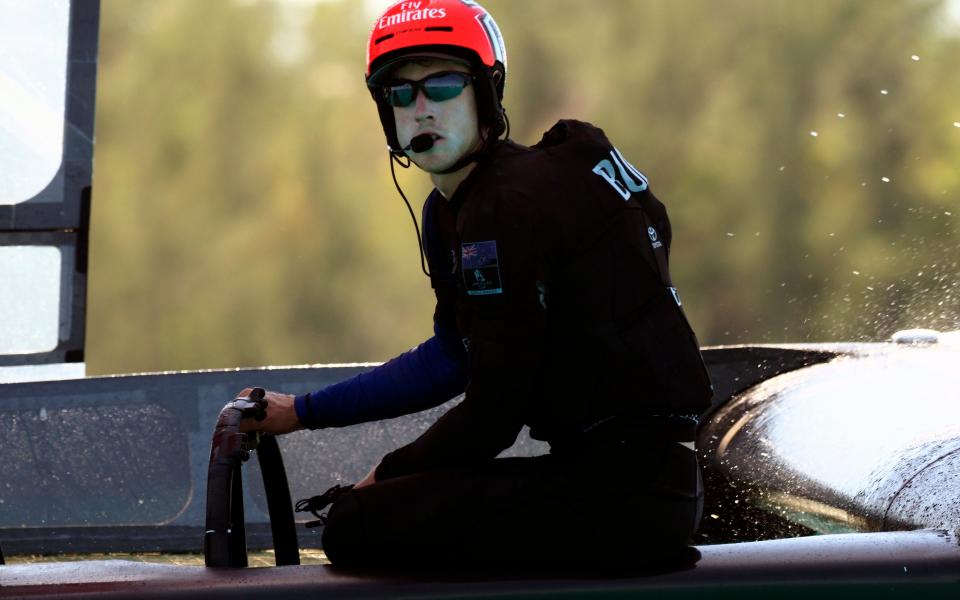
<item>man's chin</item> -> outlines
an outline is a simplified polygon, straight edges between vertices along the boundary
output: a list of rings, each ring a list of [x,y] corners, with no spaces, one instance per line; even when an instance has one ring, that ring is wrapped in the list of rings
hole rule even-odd
[[[442,157],[425,156],[410,159],[419,168],[424,171],[431,174],[441,174],[448,169],[456,164],[457,159],[444,158]]]

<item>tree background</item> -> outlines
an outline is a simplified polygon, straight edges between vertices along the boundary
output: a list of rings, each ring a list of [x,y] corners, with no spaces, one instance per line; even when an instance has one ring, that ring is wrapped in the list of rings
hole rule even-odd
[[[559,118],[580,118],[602,126],[628,159],[646,173],[656,194],[667,204],[674,226],[673,272],[690,318],[704,345],[884,339],[900,328],[960,329],[957,232],[960,204],[960,9],[950,0],[681,0],[485,0],[505,35],[510,59],[506,99],[516,141],[531,144]],[[89,374],[384,360],[431,336],[432,292],[423,275],[409,215],[393,187],[379,121],[362,79],[366,37],[378,3],[358,1],[102,0],[87,353]],[[427,178],[412,171],[398,176],[416,206],[429,190]]]

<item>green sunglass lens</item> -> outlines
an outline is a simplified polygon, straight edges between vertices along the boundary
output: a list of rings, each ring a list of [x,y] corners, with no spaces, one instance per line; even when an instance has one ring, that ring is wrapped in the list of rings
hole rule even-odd
[[[463,90],[469,82],[469,78],[463,74],[457,73],[448,73],[441,75],[429,78],[422,84],[426,95],[430,99],[437,102],[449,100],[458,96]]]
[[[456,86],[441,86],[443,85],[432,86],[428,84],[424,87],[427,97],[432,100],[438,102],[449,100],[459,95],[462,91],[464,87]]]
[[[387,98],[391,106],[398,107],[408,107],[415,101],[418,90],[422,90],[427,98],[435,102],[441,102],[457,97],[470,82],[469,76],[459,73],[447,73],[429,77],[417,82],[407,82],[390,85],[387,89]]]
[[[407,84],[395,85],[388,87],[388,99],[391,106],[398,107],[406,107],[413,103],[416,93],[416,89],[412,84],[406,83]]]

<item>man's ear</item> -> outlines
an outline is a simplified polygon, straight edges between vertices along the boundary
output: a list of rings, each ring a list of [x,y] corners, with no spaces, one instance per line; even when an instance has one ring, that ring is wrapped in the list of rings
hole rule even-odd
[[[503,66],[497,63],[495,67],[492,69],[491,76],[497,95],[502,99],[504,88],[504,84],[505,74]]]

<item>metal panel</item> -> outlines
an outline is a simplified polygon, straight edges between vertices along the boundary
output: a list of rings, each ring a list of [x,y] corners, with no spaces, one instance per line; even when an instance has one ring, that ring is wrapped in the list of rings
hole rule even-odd
[[[206,478],[212,430],[220,410],[242,388],[254,385],[294,393],[307,393],[363,371],[363,366],[270,369],[126,376],[50,382],[0,384],[0,425],[7,434],[5,443],[0,445],[0,464],[6,465],[0,487],[0,543],[8,554],[43,552],[75,552],[140,550],[199,551],[202,540]],[[414,439],[447,408],[443,407],[387,421],[334,429],[298,432],[279,438],[294,500],[318,494],[333,484],[358,480],[386,453]],[[249,461],[245,478],[245,503],[250,547],[270,547],[267,505],[256,461]],[[544,453],[547,447],[522,435],[511,455]],[[300,534],[302,547],[319,545],[317,533]]]
[[[65,284],[60,298],[62,331],[59,344],[53,351],[23,355],[0,355],[0,367],[39,364],[82,363],[85,335],[85,314],[94,127],[94,118],[100,0],[74,0],[70,5],[70,11],[63,150],[63,159],[59,170],[47,187],[30,200],[12,205],[0,205],[0,245],[57,245],[69,260],[64,264]]]
[[[94,117],[100,0],[72,0],[70,8],[70,23],[67,66],[63,158],[59,170],[47,186],[30,200],[14,205],[0,205],[0,230],[82,230],[89,213],[89,189],[91,185],[94,131]]]

